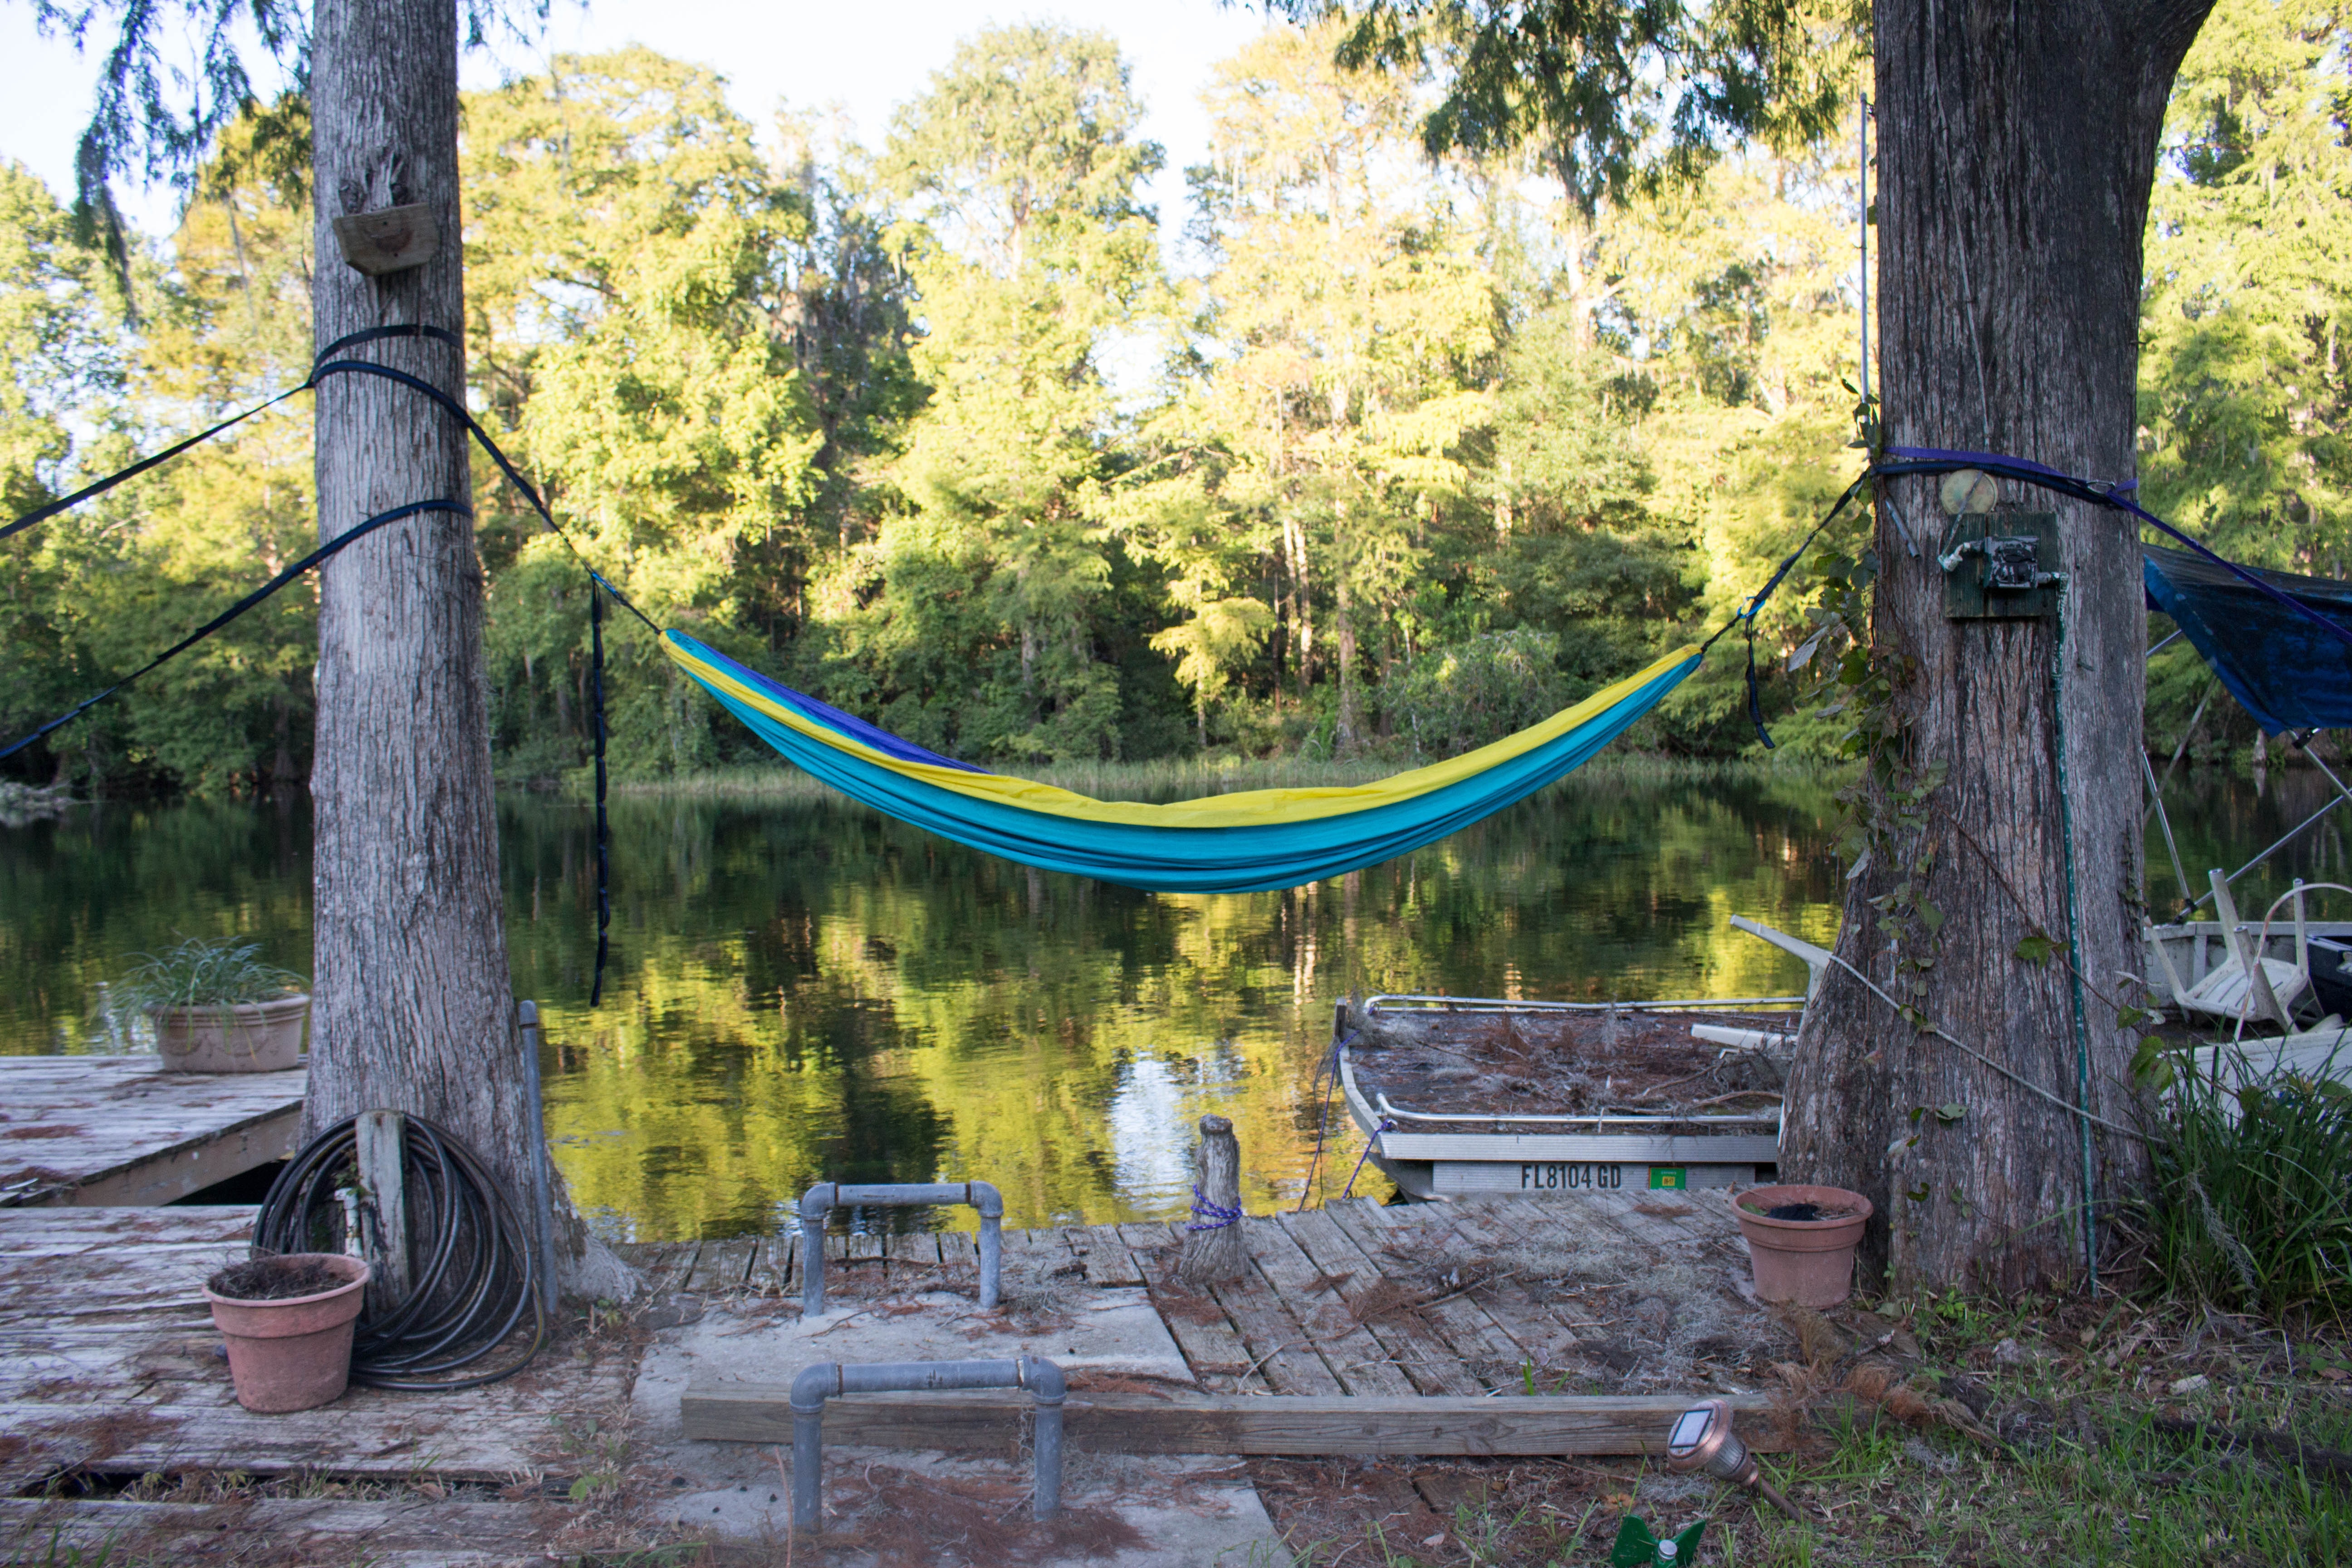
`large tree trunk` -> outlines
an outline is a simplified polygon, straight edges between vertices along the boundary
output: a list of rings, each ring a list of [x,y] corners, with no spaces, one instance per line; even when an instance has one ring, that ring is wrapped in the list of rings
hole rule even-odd
[[[2004,452],[2107,480],[2131,475],[2143,231],[2168,90],[2210,0],[2054,0],[2033,5],[1884,0],[1876,6],[1879,284],[1885,422],[1891,444]],[[2068,885],[2053,683],[2053,621],[1947,621],[1936,481],[1908,479],[1885,488],[1919,548],[1913,553],[1881,505],[1874,641],[1895,683],[1889,707],[1902,729],[1888,752],[1896,790],[1947,773],[1909,813],[1881,786],[1868,792],[1876,847],[1850,888],[1838,953],[1886,991],[2059,1101],[2076,1103],[2075,1016],[2066,958]],[[1843,971],[1832,969],[1805,1020],[1790,1100],[1782,1167],[1791,1177],[1859,1189],[1879,1208],[1864,1255],[1898,1286],[1966,1284],[2004,1291],[2079,1280],[2084,1267],[2082,1122],[2065,1110],[1912,1026]],[[2138,770],[2145,634],[2137,531],[2125,515],[2004,484],[2003,502],[2059,514],[2063,572],[2063,731],[2093,1110],[2128,1125],[2130,1032],[2116,1009],[2140,1000]],[[2095,1135],[2093,1178],[2103,1210],[2137,1188],[2145,1164],[2130,1139]],[[2020,941],[2039,932],[2058,942],[2047,963],[2018,956]]]
[[[482,653],[483,576],[467,517],[435,511],[395,522],[350,548],[322,569],[315,756],[315,978],[306,1135],[367,1108],[421,1113],[469,1142],[505,1183],[525,1224],[543,1131],[529,1092],[503,930]],[[316,10],[314,55],[315,329],[320,345],[376,325],[418,322],[464,331],[457,158],[457,16],[453,0],[321,0]],[[374,376],[331,376],[316,392],[316,476],[322,536],[335,535],[368,516],[420,500],[471,500],[466,436],[456,421],[412,390]],[[341,263],[331,217],[418,201],[434,208],[439,251],[423,267],[373,279]],[[558,1273],[570,1289],[611,1293],[629,1278],[559,1201]],[[462,351],[432,339],[386,339],[356,351],[464,398]]]

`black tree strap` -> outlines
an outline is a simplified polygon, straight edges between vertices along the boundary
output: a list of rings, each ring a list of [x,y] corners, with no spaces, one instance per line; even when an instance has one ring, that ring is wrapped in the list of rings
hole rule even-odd
[[[308,389],[312,384],[307,381],[244,411],[62,498],[47,504],[0,527],[0,541],[37,525],[151,469]]]
[[[318,384],[320,367],[347,349],[379,341],[400,338],[428,338],[462,348],[462,340],[444,328],[418,323],[403,323],[366,329],[337,339],[318,353],[310,375],[302,383],[68,495],[0,526],[0,541],[38,524],[142,474]]]
[[[462,402],[431,383],[396,368],[339,356],[371,342],[423,338],[463,351],[463,339],[447,329],[423,323],[396,323],[361,330],[337,338],[319,353],[305,382],[0,528],[0,540],[26,530],[156,467],[336,374],[364,374],[388,380],[424,395],[451,416],[481,447],[542,521],[581,562],[591,582],[592,702],[595,781],[597,946],[591,1006],[599,1004],[609,944],[610,866],[607,813],[607,734],[604,690],[603,597],[607,595],[658,636],[659,628],[591,564],[562,527],[544,500]],[[402,506],[373,516],[320,546],[136,670],[0,750],[2,761],[60,729],[238,617],[358,540],[394,521],[436,510],[472,518],[471,508],[457,500],[426,500]]]
[[[268,582],[250,593],[127,676],[0,751],[1,761],[61,727],[247,613],[304,574],[362,538],[392,522],[427,512],[447,512],[472,518],[471,508],[455,500],[412,502],[370,517],[285,568]]]
[[[1748,623],[1747,637],[1746,689],[1748,715],[1759,737],[1767,749],[1777,749],[1777,745],[1767,729],[1761,710],[1756,663],[1754,623],[1751,617]]]
[[[596,948],[590,1007],[598,1006],[607,958],[610,918],[610,870],[607,797],[606,723],[604,681],[604,658],[603,592],[610,588],[593,570],[589,571],[592,642],[591,683],[591,716],[593,748],[596,896]]]

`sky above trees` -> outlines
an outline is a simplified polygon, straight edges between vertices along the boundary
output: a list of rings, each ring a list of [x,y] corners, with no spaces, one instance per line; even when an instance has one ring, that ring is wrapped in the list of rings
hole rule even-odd
[[[461,84],[471,91],[543,69],[553,54],[597,54],[637,45],[724,75],[730,107],[762,132],[780,103],[803,113],[841,107],[856,139],[877,145],[895,107],[919,95],[930,74],[947,64],[959,39],[993,25],[1049,18],[1111,35],[1129,64],[1144,114],[1140,133],[1170,149],[1165,174],[1146,185],[1146,200],[1175,207],[1183,200],[1182,170],[1206,151],[1208,125],[1198,97],[1214,65],[1265,26],[1265,16],[1257,6],[1197,0],[1139,5],[1113,0],[1059,0],[1045,6],[975,4],[971,0],[898,0],[878,6],[765,4],[752,0],[555,0],[547,29],[533,45],[503,40],[461,59]],[[24,162],[55,189],[70,190],[74,144],[89,114],[97,61],[36,30],[29,6],[0,5],[0,155]],[[149,232],[168,232],[175,208],[171,194],[160,189],[126,204]],[[270,72],[256,72],[265,92],[283,84]]]

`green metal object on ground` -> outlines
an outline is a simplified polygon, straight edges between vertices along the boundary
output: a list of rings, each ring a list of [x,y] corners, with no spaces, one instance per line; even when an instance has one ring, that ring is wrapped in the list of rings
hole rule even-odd
[[[1654,1565],[1679,1565],[1693,1563],[1706,1521],[1695,1523],[1673,1538],[1662,1540],[1654,1536],[1642,1519],[1630,1515],[1622,1521],[1611,1557],[1612,1568],[1651,1568]]]

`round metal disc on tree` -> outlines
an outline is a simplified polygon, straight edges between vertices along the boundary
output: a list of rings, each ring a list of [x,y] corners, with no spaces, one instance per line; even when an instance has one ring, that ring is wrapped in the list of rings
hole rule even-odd
[[[1979,469],[1965,468],[1945,475],[1939,486],[1938,499],[1941,509],[1947,516],[1957,517],[1964,514],[1990,512],[1998,499],[1998,486],[1991,476]]]

